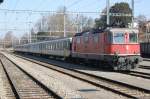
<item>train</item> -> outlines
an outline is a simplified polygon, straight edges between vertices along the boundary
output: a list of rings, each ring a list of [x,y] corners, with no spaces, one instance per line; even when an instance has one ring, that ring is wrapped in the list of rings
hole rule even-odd
[[[140,45],[138,41],[138,30],[134,29],[126,28],[108,28],[106,29],[92,29],[87,31],[79,32],[81,33],[76,33],[73,37],[63,38],[53,40],[27,44],[14,46],[14,50],[15,52],[28,53],[38,54],[42,55],[46,55],[54,57],[59,57],[68,60],[74,60],[78,61],[94,63],[99,64],[96,66],[105,67],[114,70],[129,70],[136,69],[138,66],[139,62],[143,61],[140,55]],[[104,63],[106,65],[100,65]]]
[[[141,55],[144,57],[150,57],[150,42],[142,42],[140,43],[140,47]]]

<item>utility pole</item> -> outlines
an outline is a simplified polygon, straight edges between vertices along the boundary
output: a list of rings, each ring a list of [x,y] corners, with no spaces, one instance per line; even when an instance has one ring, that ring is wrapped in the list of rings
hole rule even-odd
[[[132,29],[134,26],[134,0],[132,0]]]
[[[64,20],[64,37],[66,37],[66,7],[64,5],[64,12],[63,10]]]
[[[31,19],[31,13],[29,13],[29,19],[28,17],[29,24],[28,22],[29,27],[29,31],[28,36],[29,36],[28,40],[29,38],[28,43],[32,43],[32,42],[31,38],[32,39],[31,35],[32,37],[31,32],[31,22],[32,24],[30,17]]]
[[[106,0],[107,10],[107,26],[111,25],[110,24],[110,0]],[[123,14],[119,16],[132,16],[132,24],[131,22],[132,26],[131,24],[132,29],[134,26],[134,0],[131,0],[132,14],[131,15],[127,15]],[[111,13],[111,16],[117,16],[112,14],[114,13]]]
[[[31,26],[31,22],[29,20],[29,43],[31,43],[31,31],[30,30]]]
[[[109,26],[110,22],[110,0],[106,0],[107,8],[107,26]]]
[[[77,13],[76,25],[77,25],[77,34],[79,31],[79,20],[78,22],[79,17]]]
[[[66,37],[66,0],[64,0],[64,8],[63,12],[64,18],[64,37]]]

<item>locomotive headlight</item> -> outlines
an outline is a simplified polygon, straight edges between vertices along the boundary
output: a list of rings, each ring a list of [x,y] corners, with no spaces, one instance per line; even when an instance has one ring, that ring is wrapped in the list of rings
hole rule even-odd
[[[129,50],[129,46],[127,44],[126,46],[126,50]]]

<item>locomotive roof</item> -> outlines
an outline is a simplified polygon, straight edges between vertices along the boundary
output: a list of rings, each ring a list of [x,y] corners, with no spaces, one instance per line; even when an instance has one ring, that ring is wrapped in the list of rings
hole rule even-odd
[[[83,34],[92,33],[93,34],[97,33],[101,33],[105,30],[103,29],[92,29],[90,30],[85,31],[78,33],[76,33],[75,36],[82,36]]]
[[[106,29],[106,31],[119,32],[133,32],[138,33],[138,29],[130,28],[108,28],[110,29]]]
[[[75,34],[75,36],[82,36],[83,34],[92,33],[92,34],[99,33],[103,33],[105,31],[120,32],[131,32],[135,31],[133,32],[138,33],[138,30],[137,29],[127,28],[109,28],[107,29],[93,29],[85,31],[78,33]]]

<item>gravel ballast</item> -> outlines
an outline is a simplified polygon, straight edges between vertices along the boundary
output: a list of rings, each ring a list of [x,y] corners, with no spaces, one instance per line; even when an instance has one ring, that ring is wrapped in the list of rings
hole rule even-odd
[[[22,68],[32,75],[37,79],[47,86],[49,88],[64,98],[78,98],[101,99],[120,99],[125,98],[125,97],[118,95],[100,88],[94,86],[89,84],[82,81],[80,81],[69,76],[61,74],[61,73],[51,70],[36,64],[30,62],[16,57],[9,54],[3,53]]]

